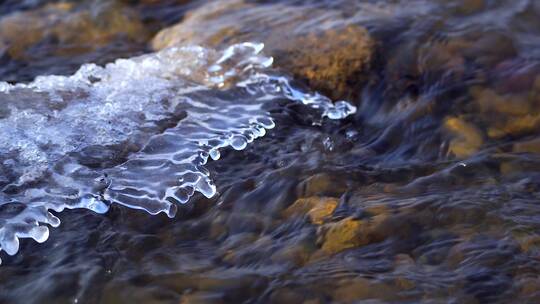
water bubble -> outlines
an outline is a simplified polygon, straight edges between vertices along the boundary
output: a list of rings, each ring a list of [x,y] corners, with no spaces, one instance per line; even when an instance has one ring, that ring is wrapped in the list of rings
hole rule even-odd
[[[231,146],[236,150],[241,150],[245,149],[247,145],[247,141],[246,138],[240,135],[235,135],[231,140]]]
[[[212,159],[214,160],[218,160],[220,157],[220,153],[218,149],[212,149],[209,154]]]

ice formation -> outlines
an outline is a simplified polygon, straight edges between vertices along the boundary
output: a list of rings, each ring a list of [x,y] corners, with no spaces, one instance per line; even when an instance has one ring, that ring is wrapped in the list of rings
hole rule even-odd
[[[18,251],[20,238],[31,238],[41,243],[48,238],[48,225],[55,227],[61,223],[50,211],[60,212],[66,208],[85,208],[104,214],[112,202],[152,213],[164,212],[171,217],[176,213],[176,204],[187,202],[196,191],[211,198],[217,191],[204,166],[209,157],[216,160],[220,157],[219,149],[228,146],[240,150],[274,126],[271,116],[261,108],[264,103],[275,98],[286,98],[321,110],[321,115],[333,119],[340,119],[354,112],[356,108],[345,102],[332,103],[327,97],[294,89],[285,78],[271,73],[272,58],[261,55],[263,44],[244,43],[234,45],[221,52],[196,46],[177,47],[130,59],[120,59],[103,67],[92,64],[83,65],[73,76],[42,76],[27,84],[0,83],[0,131],[0,239],[0,250],[12,255]]]

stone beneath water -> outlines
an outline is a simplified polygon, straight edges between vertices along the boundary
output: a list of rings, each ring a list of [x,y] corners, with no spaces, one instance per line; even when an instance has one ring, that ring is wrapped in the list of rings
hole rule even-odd
[[[515,143],[513,146],[513,152],[522,153],[533,153],[540,154],[540,138],[536,138],[534,139]]]
[[[333,197],[338,196],[342,194],[347,190],[347,186],[337,177],[327,173],[318,173],[308,178],[299,184],[298,191],[300,196],[304,197],[308,197],[322,195]]]
[[[385,229],[384,224],[388,217],[386,214],[379,214],[367,220],[357,220],[350,217],[342,220],[336,223],[330,223],[323,227],[323,231],[326,230],[324,234],[324,242],[322,246],[322,250],[327,253],[332,254],[340,252],[346,249],[362,246],[383,240],[387,234],[384,233]]]
[[[444,127],[448,131],[454,136],[449,145],[449,153],[459,158],[466,158],[476,153],[481,147],[483,143],[483,136],[480,130],[472,124],[467,122],[460,118],[454,117],[450,117],[445,120]]]
[[[192,11],[177,25],[162,30],[152,41],[153,48],[157,50],[174,45],[183,44],[199,44],[217,47],[240,41],[259,41],[265,43],[265,52],[275,58],[275,66],[292,73],[296,78],[305,80],[313,88],[334,99],[351,97],[364,82],[372,60],[375,43],[364,27],[347,22],[339,11],[330,9],[323,10],[306,5],[292,6],[288,4],[278,3],[255,4],[244,0],[231,0],[210,2]],[[275,16],[276,11],[282,12]]]
[[[50,4],[38,9],[30,11],[13,13],[0,19],[0,45],[12,59],[21,60],[32,60],[35,55],[35,48],[44,41],[55,41],[56,48],[48,48],[57,56],[73,56],[93,51],[119,39],[125,39],[137,43],[144,43],[149,38],[149,34],[135,12],[126,7],[116,4],[107,3],[89,8],[79,7],[69,2]]]
[[[333,213],[336,208],[338,204],[338,200],[336,198],[316,197],[311,197],[307,198],[303,198],[299,199],[283,212],[285,217],[301,216],[302,215],[307,214],[311,222],[318,225],[322,224],[327,217]]]
[[[500,139],[507,136],[518,137],[536,132],[540,129],[540,112],[539,108],[540,104],[540,87],[533,87],[528,92],[524,93],[523,92],[509,93],[504,94],[491,89],[472,88],[470,92],[475,104],[479,111],[477,119],[481,120],[483,124],[487,126],[487,135],[491,138],[496,139]]]

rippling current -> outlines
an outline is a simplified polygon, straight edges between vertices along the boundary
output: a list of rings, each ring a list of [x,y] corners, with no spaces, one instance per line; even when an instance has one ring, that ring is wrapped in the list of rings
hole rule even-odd
[[[0,3],[0,79],[0,128],[0,303],[305,303],[540,303],[540,3],[533,0],[189,0],[85,0],[79,1],[11,0]],[[179,45],[158,51],[173,41]]]
[[[244,43],[231,46],[221,52],[194,46],[167,49],[160,52],[131,59],[120,59],[104,67],[88,64],[71,76],[43,76],[28,84],[11,85],[2,82],[0,92],[4,105],[0,127],[6,134],[1,140],[2,200],[0,204],[0,249],[11,255],[18,251],[20,238],[31,238],[41,243],[48,238],[48,229],[43,223],[56,227],[61,221],[49,212],[77,208],[86,208],[99,213],[105,213],[112,202],[154,214],[163,212],[172,218],[176,213],[176,204],[185,203],[197,191],[210,198],[216,194],[216,188],[204,166],[209,158],[220,159],[220,149],[229,146],[240,151],[275,125],[271,117],[263,108],[264,103],[278,99],[286,99],[306,104],[320,111],[321,118],[341,119],[355,112],[355,107],[343,101],[334,105],[329,99],[318,94],[306,93],[291,87],[286,77],[264,73],[272,64],[272,59],[259,54],[263,48],[262,44]]]

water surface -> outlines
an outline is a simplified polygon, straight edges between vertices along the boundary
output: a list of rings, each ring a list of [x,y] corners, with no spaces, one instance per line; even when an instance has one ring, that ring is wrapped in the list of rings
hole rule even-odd
[[[365,81],[347,102],[331,107],[330,100],[297,82],[285,71],[271,69],[269,57],[256,41],[220,49],[188,47],[135,57],[142,52],[151,53],[142,42],[123,47],[127,58],[106,66],[86,65],[77,72],[65,54],[45,64],[38,51],[28,65],[0,75],[12,84],[2,84],[0,116],[2,131],[0,224],[21,236],[20,245],[13,245],[13,237],[3,231],[0,273],[0,302],[11,303],[190,303],[351,303],[359,301],[413,303],[534,303],[540,301],[540,207],[540,138],[540,58],[539,5],[534,1],[278,1],[281,6],[300,11],[305,8],[326,10],[319,21],[366,27],[377,44],[376,57]],[[276,1],[249,1],[257,8],[237,14],[237,20],[271,20],[271,25],[286,23],[289,15],[271,9]],[[165,21],[142,25],[151,32],[180,20],[184,11],[204,8],[204,2],[169,1],[159,8],[180,11],[178,19],[156,13],[153,18]],[[6,1],[1,12],[7,16],[20,9],[36,10],[42,3],[23,7]],[[99,57],[110,45],[107,41],[102,48],[87,50],[84,55]],[[298,207],[302,200],[316,201],[317,212]],[[41,245],[22,236],[44,241],[44,228],[58,225]],[[310,26],[309,19],[294,23],[299,32]],[[32,69],[33,63],[59,70]],[[42,46],[62,47],[44,40]],[[136,11],[142,2],[126,6]],[[54,73],[74,76],[57,77]]]

